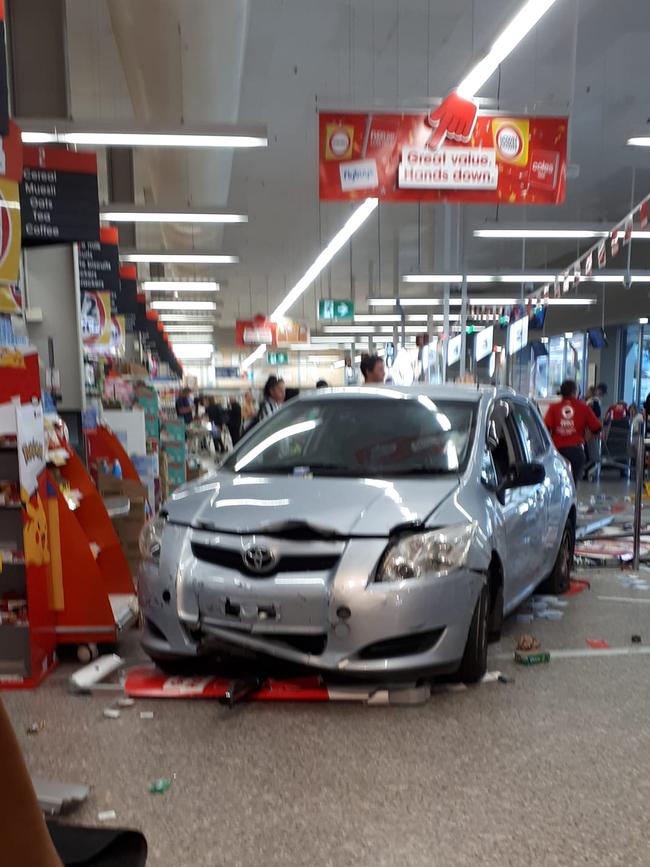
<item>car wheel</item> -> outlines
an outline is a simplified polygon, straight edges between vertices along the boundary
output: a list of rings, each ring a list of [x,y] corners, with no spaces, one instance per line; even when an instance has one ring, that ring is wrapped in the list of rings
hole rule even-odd
[[[543,592],[555,595],[560,595],[565,593],[569,590],[570,584],[570,576],[573,563],[574,539],[574,529],[570,520],[565,527],[560,546],[551,574],[542,584],[540,588]]]
[[[481,592],[474,611],[461,664],[455,676],[456,680],[465,683],[474,683],[481,679],[485,673],[487,668],[488,625],[489,605],[489,592],[487,586],[484,586]]]
[[[504,606],[503,585],[499,584],[498,588],[495,593],[493,598],[490,599],[490,608],[488,630],[488,642],[498,642],[501,638],[503,622],[503,610]]]

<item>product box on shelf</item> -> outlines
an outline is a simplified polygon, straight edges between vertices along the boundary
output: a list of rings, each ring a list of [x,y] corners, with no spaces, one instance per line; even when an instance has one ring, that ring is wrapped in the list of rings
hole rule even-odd
[[[138,542],[140,533],[147,518],[147,507],[148,491],[145,485],[130,479],[120,479],[98,468],[98,489],[103,496],[122,496],[129,499],[129,511],[127,515],[113,518],[112,521],[120,543],[121,548],[133,574],[137,570],[139,559],[139,551]]]

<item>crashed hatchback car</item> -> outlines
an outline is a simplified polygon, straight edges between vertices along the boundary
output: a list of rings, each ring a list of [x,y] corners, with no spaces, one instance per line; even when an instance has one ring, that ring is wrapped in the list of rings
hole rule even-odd
[[[281,660],[324,673],[396,681],[454,673],[464,681],[475,681],[485,673],[488,638],[498,636],[504,618],[543,581],[553,594],[567,590],[575,537],[575,490],[569,470],[553,444],[533,403],[509,390],[448,386],[403,389],[385,386],[326,390],[294,399],[248,434],[216,473],[180,488],[142,533],[139,592],[144,621],[143,648],[161,666],[211,654]]]

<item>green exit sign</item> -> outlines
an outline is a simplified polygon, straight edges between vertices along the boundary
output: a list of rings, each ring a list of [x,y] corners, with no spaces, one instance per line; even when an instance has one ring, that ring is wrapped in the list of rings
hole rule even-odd
[[[288,365],[288,352],[282,351],[276,351],[267,353],[267,361],[270,366]]]
[[[354,318],[354,304],[352,300],[321,299],[319,302],[319,320],[326,321],[349,320]]]

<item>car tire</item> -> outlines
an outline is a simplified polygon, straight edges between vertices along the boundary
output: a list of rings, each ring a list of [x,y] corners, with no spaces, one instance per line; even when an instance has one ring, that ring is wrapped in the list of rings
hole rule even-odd
[[[487,669],[488,624],[489,610],[489,592],[488,587],[484,586],[479,596],[472,618],[462,661],[454,679],[463,683],[475,683],[483,677]]]
[[[540,586],[541,592],[553,595],[560,595],[566,593],[570,586],[570,576],[573,563],[573,556],[575,541],[575,533],[573,525],[570,520],[565,526],[559,550],[551,574]]]
[[[504,615],[504,607],[503,584],[500,583],[493,598],[490,599],[488,629],[488,641],[492,643],[497,642],[501,639]]]

